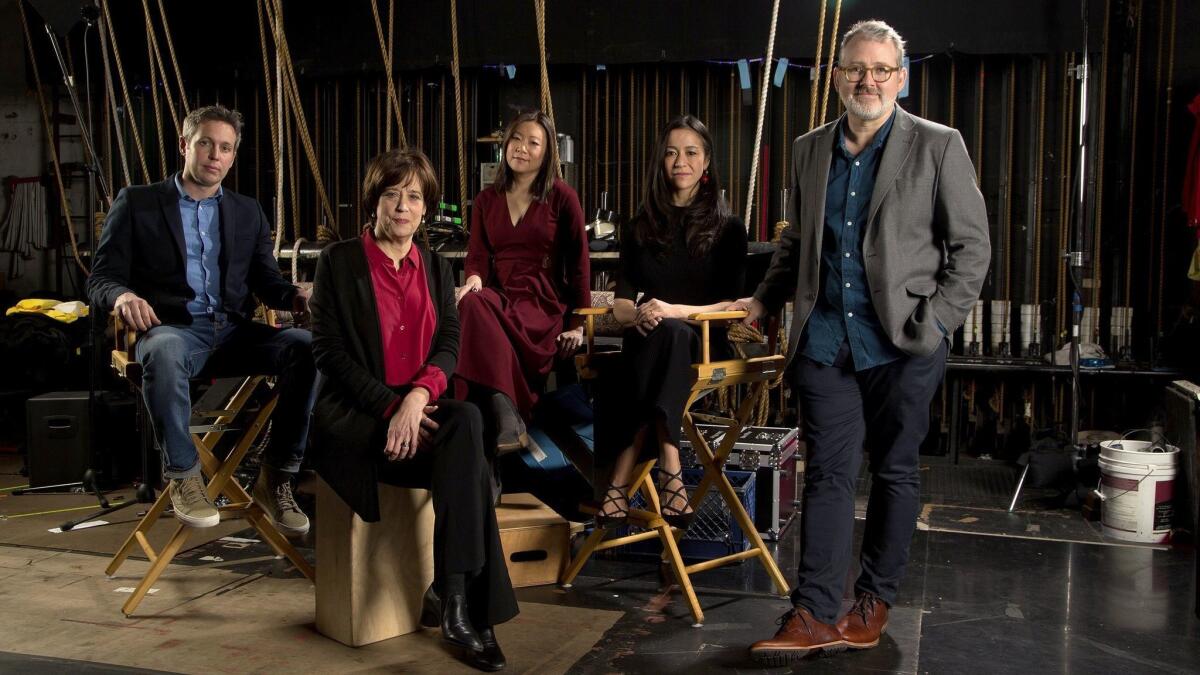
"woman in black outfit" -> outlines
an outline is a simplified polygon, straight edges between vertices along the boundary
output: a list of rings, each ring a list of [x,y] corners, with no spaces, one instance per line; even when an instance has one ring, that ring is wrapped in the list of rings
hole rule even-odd
[[[468,650],[471,663],[484,670],[500,670],[506,663],[491,626],[511,619],[518,611],[500,542],[483,447],[481,414],[473,404],[441,399],[458,357],[459,327],[450,266],[412,241],[430,206],[438,201],[438,182],[428,159],[418,150],[393,150],[375,157],[367,168],[361,199],[372,219],[359,238],[332,244],[321,253],[317,267],[311,306],[314,359],[324,379],[314,408],[312,442],[318,473],[365,522],[380,520],[377,482],[431,489],[435,514],[434,551],[436,580],[427,595],[423,624],[440,625],[445,641]]]
[[[711,161],[713,143],[706,127],[694,116],[684,115],[671,121],[660,135],[644,187],[642,207],[621,238],[620,272],[615,294],[614,317],[625,327],[621,363],[610,377],[602,377],[596,408],[597,459],[600,466],[611,467],[610,480],[597,519],[604,524],[613,524],[627,518],[629,506],[625,495],[634,465],[640,457],[658,457],[660,497],[666,521],[685,527],[693,515],[682,479],[679,452],[683,407],[688,395],[692,364],[701,358],[700,332],[686,317],[699,312],[720,311],[743,294],[747,240],[744,226],[721,199],[718,175]],[[710,332],[712,358],[730,358],[731,352],[724,327]]]

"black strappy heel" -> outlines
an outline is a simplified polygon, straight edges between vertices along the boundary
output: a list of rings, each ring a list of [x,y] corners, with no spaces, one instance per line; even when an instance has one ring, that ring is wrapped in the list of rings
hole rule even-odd
[[[600,504],[594,519],[598,526],[606,528],[623,525],[627,522],[629,513],[627,490],[630,485],[610,486]],[[603,512],[608,504],[618,505],[624,499],[626,507],[618,509],[615,515],[604,515]]]
[[[659,495],[662,517],[671,526],[683,529],[687,529],[696,517],[696,511],[686,512],[672,504],[679,500],[683,500],[686,508],[690,505],[686,488],[683,479],[683,468],[673,473],[659,467]],[[678,481],[678,487],[673,489],[667,487],[674,481]]]

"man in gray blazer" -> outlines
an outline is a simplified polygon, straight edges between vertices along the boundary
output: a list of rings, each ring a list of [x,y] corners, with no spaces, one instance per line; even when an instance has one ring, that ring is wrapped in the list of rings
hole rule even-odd
[[[788,358],[805,425],[807,450],[798,583],[792,595],[792,606],[775,637],[752,645],[755,659],[780,666],[811,653],[877,646],[902,578],[919,509],[919,449],[929,427],[929,404],[943,376],[950,339],[978,298],[991,256],[985,205],[959,132],[906,113],[895,102],[908,77],[903,65],[904,41],[882,21],[866,21],[853,25],[844,37],[832,78],[847,112],[839,119],[795,139],[789,228],[755,296],[738,301],[733,307],[749,310],[748,323],[778,309],[789,299],[795,303]],[[855,488],[865,443],[873,477],[853,609],[839,620],[847,569],[852,561]]]

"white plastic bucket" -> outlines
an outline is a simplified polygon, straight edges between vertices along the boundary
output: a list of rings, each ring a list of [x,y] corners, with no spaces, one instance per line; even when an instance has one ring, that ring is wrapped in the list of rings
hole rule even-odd
[[[1099,463],[1101,472],[1100,491],[1102,502],[1101,522],[1104,535],[1111,538],[1144,543],[1169,543],[1172,525],[1174,487],[1179,448],[1162,442],[1127,440],[1101,441]]]

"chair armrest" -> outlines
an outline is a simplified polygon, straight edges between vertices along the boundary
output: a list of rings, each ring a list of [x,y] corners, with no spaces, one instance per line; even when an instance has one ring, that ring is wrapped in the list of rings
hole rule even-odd
[[[585,361],[589,359],[594,349],[595,329],[595,321],[596,317],[609,314],[613,311],[611,307],[588,307],[573,309],[573,315],[585,317],[585,342],[586,346],[585,357]]]
[[[703,312],[689,315],[688,320],[700,322],[702,346],[702,364],[710,363],[710,321],[729,321],[742,319],[749,315],[744,309],[735,311],[725,311]]]
[[[115,310],[110,313],[112,322],[115,346],[115,350],[124,352],[130,355],[131,361],[134,347],[139,336],[140,332],[128,325],[121,319],[119,314]]]
[[[696,313],[688,316],[688,320],[697,321],[730,320],[739,320],[748,316],[748,312],[744,310],[735,310],[733,311],[720,311]]]
[[[114,337],[114,348],[112,352],[110,361],[112,366],[122,378],[126,379],[136,386],[141,386],[141,364],[134,358],[135,346],[140,332],[125,323],[115,310],[110,315]]]

